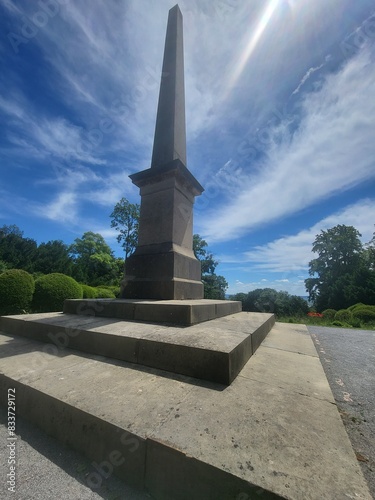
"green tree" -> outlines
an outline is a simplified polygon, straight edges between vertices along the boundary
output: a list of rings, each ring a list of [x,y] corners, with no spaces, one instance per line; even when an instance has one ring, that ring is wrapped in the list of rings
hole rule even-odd
[[[361,234],[352,226],[338,225],[317,235],[313,244],[312,250],[318,256],[309,263],[309,277],[305,282],[306,290],[318,311],[330,308],[338,310],[343,309],[357,302],[361,302],[365,295],[367,303],[373,300],[375,291],[372,284],[373,277],[372,272],[366,261],[364,248],[360,240]]]
[[[126,198],[122,198],[115,206],[113,211],[110,216],[112,218],[111,223],[111,227],[116,229],[119,233],[116,240],[122,245],[125,253],[125,260],[133,253],[137,245],[138,239],[139,220],[140,214],[140,205],[130,203]]]
[[[366,252],[365,256],[367,260],[368,267],[371,271],[375,271],[375,233],[374,231],[372,239],[365,245],[365,252]]]
[[[204,285],[204,298],[213,299],[225,300],[225,293],[228,287],[228,284],[224,277],[215,274],[215,270],[218,264],[218,261],[214,259],[213,254],[207,250],[207,242],[201,238],[197,233],[193,237],[193,248],[196,258],[201,262],[202,276],[202,281]]]
[[[279,291],[269,288],[265,288],[261,289],[256,289],[251,291],[246,294],[242,293],[237,294],[231,297],[232,300],[239,300],[243,303],[242,311],[257,312],[262,312],[273,313],[280,317],[283,316],[302,316],[306,315],[309,309],[307,301],[300,297],[295,295],[291,295],[285,291]]]
[[[41,243],[38,247],[35,255],[34,272],[46,274],[55,273],[60,273],[68,275],[71,275],[73,271],[73,261],[69,254],[69,247],[60,240],[54,240],[46,243]]]
[[[25,270],[29,272],[33,272],[34,261],[37,248],[37,244],[35,240],[23,237],[23,232],[15,225],[9,226],[5,225],[0,228],[0,260],[4,261],[8,268],[16,268]]]
[[[113,255],[112,251],[105,241],[101,234],[90,232],[85,232],[81,238],[77,238],[69,248],[69,252],[74,261],[73,275],[77,281],[83,282],[86,284],[94,286],[101,284],[116,284],[120,281],[119,266],[117,259]]]

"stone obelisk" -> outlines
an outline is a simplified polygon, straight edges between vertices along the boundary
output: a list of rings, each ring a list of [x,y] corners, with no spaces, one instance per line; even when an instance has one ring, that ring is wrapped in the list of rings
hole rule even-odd
[[[181,12],[177,4],[169,12],[158,107],[152,156],[151,168],[129,176],[133,183],[140,188],[141,202],[138,245],[133,255],[127,259],[125,275],[122,285],[122,297],[137,299],[203,299],[203,285],[201,281],[201,267],[193,252],[193,206],[195,197],[203,193],[203,188],[186,167],[185,93],[184,88],[183,35],[183,22]]]

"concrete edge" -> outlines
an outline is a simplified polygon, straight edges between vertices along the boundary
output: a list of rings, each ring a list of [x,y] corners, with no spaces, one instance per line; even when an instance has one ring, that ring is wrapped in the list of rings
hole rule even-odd
[[[158,301],[153,302],[140,300],[102,299],[67,299],[64,303],[63,313],[68,314],[89,315],[94,316],[155,323],[168,323],[188,326],[208,321],[214,319],[241,312],[242,308],[241,302],[237,301],[215,300],[202,302],[194,304],[189,301]]]
[[[131,486],[141,491],[145,491],[156,499],[165,500],[188,500],[192,498],[206,500],[249,500],[259,496],[266,500],[274,500],[284,498],[227,472],[189,456],[166,443],[150,438],[143,438],[100,418],[0,373],[0,405],[7,407],[7,388],[15,388],[17,396],[17,415],[22,416],[51,436],[84,455],[90,460],[96,472],[91,472],[87,478],[87,486],[94,488],[104,479],[113,474]]]
[[[224,385],[230,385],[237,376],[274,325],[275,319],[273,315],[244,338],[231,352],[219,351],[192,346],[157,341],[152,339],[129,337],[87,330],[77,327],[73,328],[66,327],[63,322],[56,324],[34,320],[24,320],[20,317],[0,317],[0,328],[6,333],[55,345],[60,349],[75,349],[90,354],[97,355],[141,365]]]

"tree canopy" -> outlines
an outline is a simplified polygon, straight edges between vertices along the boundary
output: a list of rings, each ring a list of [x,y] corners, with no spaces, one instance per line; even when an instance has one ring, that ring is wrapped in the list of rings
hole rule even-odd
[[[115,284],[119,281],[123,263],[122,259],[115,258],[111,249],[104,240],[103,236],[98,233],[86,232],[81,238],[77,238],[69,248],[69,252],[72,257],[74,262],[73,275],[77,280],[93,286],[106,283],[111,284]]]
[[[116,229],[119,233],[116,240],[121,244],[124,250],[126,259],[133,253],[137,245],[138,239],[139,220],[140,214],[140,205],[130,203],[126,198],[122,198],[115,206],[113,211],[110,216],[112,218],[111,223],[111,227]]]
[[[366,251],[360,240],[361,234],[352,226],[338,225],[330,229],[322,231],[316,237],[311,250],[318,255],[309,264],[309,278],[305,280],[305,285],[310,297],[317,309],[322,310],[330,308],[335,309],[344,309],[358,302],[364,302],[370,304],[375,303],[375,274],[372,262],[371,244],[370,251]]]
[[[262,289],[256,289],[246,293],[241,293],[231,296],[231,300],[240,300],[242,303],[242,307],[243,311],[254,312],[262,312],[273,313],[280,317],[281,316],[305,316],[309,309],[308,302],[301,297],[295,295],[291,295],[285,291],[279,291],[269,288],[264,288]]]
[[[202,277],[202,281],[204,285],[204,298],[223,300],[225,299],[225,293],[228,287],[226,279],[222,276],[215,274],[215,270],[218,264],[218,261],[214,259],[213,254],[207,250],[208,245],[206,241],[201,238],[199,234],[194,234],[193,239],[193,248],[195,256],[201,263]]]

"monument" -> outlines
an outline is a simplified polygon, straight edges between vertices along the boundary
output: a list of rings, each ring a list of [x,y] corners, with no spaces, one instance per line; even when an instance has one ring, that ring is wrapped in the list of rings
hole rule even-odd
[[[192,252],[192,210],[194,199],[203,189],[186,167],[182,38],[182,16],[177,6],[170,10],[151,167],[130,177],[141,190],[142,202],[139,244],[135,253],[128,261],[123,291],[123,299],[70,299],[65,301],[63,312],[0,317],[1,368],[0,373],[0,404],[9,410],[16,393],[17,415],[29,420],[52,436],[86,456],[91,461],[91,469],[85,475],[86,485],[95,490],[112,474],[154,499],[272,499],[371,498],[339,415],[313,343],[305,325],[275,324],[274,314],[241,312],[241,302],[204,300],[199,265]],[[271,330],[271,337],[252,363],[248,362]],[[8,422],[8,440],[15,439],[13,421]]]
[[[133,183],[140,188],[141,204],[138,245],[133,255],[127,259],[125,275],[122,287],[122,297],[134,299],[203,299],[203,285],[201,281],[201,267],[193,252],[193,206],[195,197],[203,193],[203,188],[187,168],[186,151],[185,105],[183,39],[183,24],[181,12],[177,4],[169,12],[154,140],[151,164],[150,168],[130,176]]]
[[[187,168],[186,147],[183,35],[183,21],[180,9],[177,5],[169,10],[153,148],[150,168],[131,175],[132,182],[140,188],[141,204],[137,249],[126,261],[124,278],[121,285],[121,298],[109,301],[103,300],[95,301],[95,315],[134,321],[191,325],[240,312],[242,308],[241,302],[237,301],[203,299],[204,289],[201,279],[201,266],[193,251],[193,208],[195,197],[201,195],[204,189]],[[93,306],[93,299],[73,300],[65,300],[64,312],[68,314],[89,314]]]

